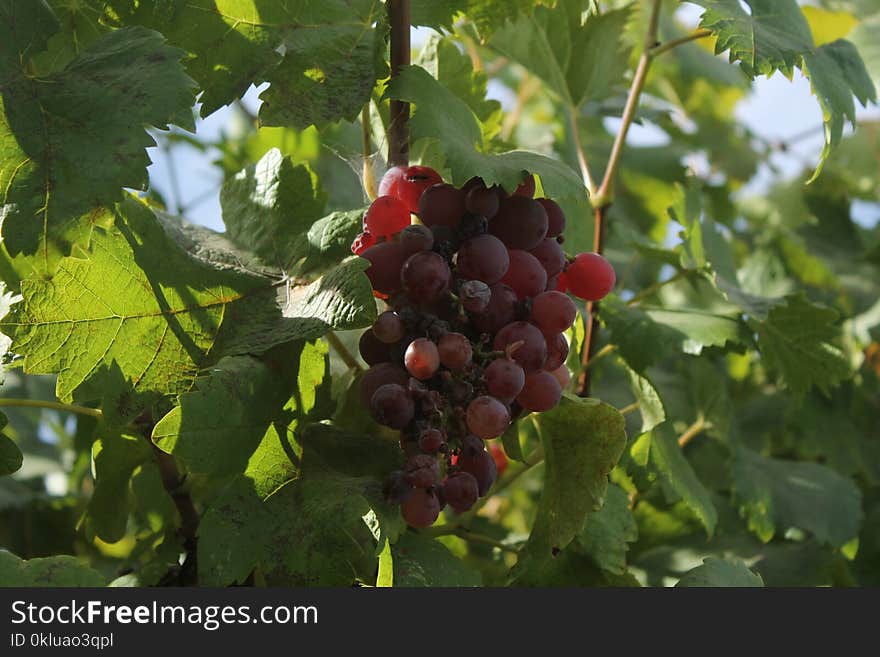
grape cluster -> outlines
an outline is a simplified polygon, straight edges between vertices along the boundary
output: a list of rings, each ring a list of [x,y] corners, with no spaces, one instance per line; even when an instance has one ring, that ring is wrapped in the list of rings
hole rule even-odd
[[[371,262],[366,272],[376,296],[386,301],[388,307],[361,337],[359,351],[369,367],[360,381],[360,398],[378,422],[400,432],[400,445],[406,459],[402,469],[388,476],[384,492],[389,502],[399,504],[407,524],[421,528],[434,523],[444,505],[461,514],[489,491],[497,475],[497,450],[487,450],[484,441],[499,437],[520,413],[547,411],[557,405],[571,377],[565,363],[569,349],[564,333],[574,321],[578,311],[568,292],[584,300],[599,300],[614,286],[614,270],[602,256],[586,252],[569,259],[562,248],[566,218],[560,206],[548,198],[534,199],[535,179],[530,174],[512,195],[475,177],[459,188],[444,182],[432,168],[412,166],[391,168],[382,179],[378,196],[364,215],[363,230],[352,243],[352,251]]]

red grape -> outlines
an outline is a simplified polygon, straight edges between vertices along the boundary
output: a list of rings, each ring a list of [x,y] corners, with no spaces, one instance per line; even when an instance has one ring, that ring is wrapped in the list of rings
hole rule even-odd
[[[498,476],[504,473],[508,466],[508,459],[502,447],[497,442],[489,444],[489,451],[495,463]]]
[[[438,344],[440,363],[451,370],[460,370],[472,362],[472,347],[468,338],[460,333],[454,332],[448,332],[439,339]]]
[[[611,264],[601,255],[594,253],[581,253],[576,256],[573,262],[569,264],[564,273],[569,291],[579,298],[590,301],[597,301],[602,299],[613,289],[615,282],[615,273]]]
[[[566,225],[566,219],[564,213],[559,205],[551,199],[545,198],[541,198],[536,201],[541,204],[545,210],[548,216],[548,226],[547,237],[554,238],[563,233]]]
[[[542,368],[547,358],[547,344],[544,336],[538,328],[526,322],[518,321],[509,324],[500,330],[495,336],[494,345],[495,350],[505,350],[510,347],[510,355],[523,369],[527,374]]]
[[[391,351],[388,345],[379,340],[372,331],[364,331],[359,340],[359,351],[365,362],[369,365],[373,365],[391,360]]]
[[[459,469],[472,475],[476,480],[478,484],[478,492],[481,497],[488,492],[495,480],[497,475],[497,470],[495,462],[491,455],[481,448],[480,451],[472,455],[464,453],[464,450],[457,460],[456,465]]]
[[[448,505],[456,512],[461,513],[471,509],[479,496],[479,486],[475,477],[469,473],[464,471],[460,471],[449,475],[443,484],[443,490],[445,499]]]
[[[419,338],[410,343],[405,353],[404,360],[407,371],[414,377],[421,380],[425,380],[431,378],[436,372],[440,364],[440,356],[436,345],[431,341],[426,338]]]
[[[556,291],[546,291],[534,297],[532,301],[531,320],[545,333],[561,333],[572,325],[577,315],[577,310],[573,301],[566,294]]]
[[[391,428],[400,430],[406,427],[413,419],[415,412],[415,406],[411,395],[407,389],[400,385],[392,383],[381,385],[373,394],[370,404],[371,410],[376,421]]]
[[[417,213],[419,199],[424,190],[435,184],[441,183],[442,179],[438,173],[429,167],[413,165],[408,167],[396,166],[387,171],[380,182],[378,189],[378,195],[389,195],[397,198],[403,202],[411,213]]]
[[[379,196],[372,202],[365,215],[363,221],[366,231],[377,236],[389,238],[402,230],[411,223],[410,213],[406,205],[400,200],[391,196]]]
[[[421,454],[412,456],[408,459],[404,467],[405,476],[408,483],[417,488],[429,488],[437,484],[439,477],[439,467],[436,459],[432,456]]]
[[[498,437],[505,431],[510,423],[510,416],[508,408],[503,403],[491,396],[484,395],[474,399],[468,406],[466,413],[466,421],[468,429],[471,433],[480,438],[486,439]]]
[[[351,246],[351,251],[356,255],[362,255],[364,251],[373,246],[376,242],[376,237],[367,231],[364,231],[356,236]]]
[[[529,252],[541,263],[547,273],[548,279],[555,277],[561,273],[565,267],[566,261],[564,252],[556,239],[547,237],[539,245]]]
[[[410,377],[405,369],[398,364],[387,362],[383,362],[372,366],[364,373],[359,384],[360,396],[363,405],[369,407],[373,395],[380,386],[387,384],[396,384],[406,388]]]
[[[462,282],[459,287],[459,299],[464,309],[475,313],[479,313],[485,311],[491,300],[491,291],[488,285],[481,281],[476,281],[475,280]]]
[[[530,198],[534,196],[536,184],[533,174],[527,174],[522,183],[520,183],[514,192],[514,195],[517,195]]]
[[[509,253],[510,266],[501,281],[513,289],[519,299],[536,296],[544,292],[547,282],[547,272],[538,260],[532,255],[526,251],[512,249]]]
[[[446,443],[446,435],[440,430],[432,428],[421,432],[418,442],[419,448],[426,453],[433,454],[441,450]]]
[[[404,325],[399,315],[393,311],[385,311],[379,315],[372,327],[373,334],[382,342],[389,345],[397,342],[403,337],[405,329]]]
[[[475,186],[466,193],[465,202],[465,208],[470,213],[490,219],[495,216],[500,206],[500,199],[495,189],[486,188],[484,184],[480,186]]]
[[[461,190],[447,183],[440,183],[432,186],[425,191],[419,200],[419,217],[423,224],[430,227],[437,225],[445,225],[453,228],[457,226],[466,211],[464,202],[465,196]]]
[[[392,242],[382,242],[367,249],[361,254],[365,259],[369,260],[371,264],[365,272],[371,283],[374,290],[384,294],[390,294],[398,290],[401,284],[401,271],[406,258],[406,254],[399,243]]]
[[[421,251],[429,251],[433,248],[434,242],[434,237],[432,231],[424,225],[417,224],[413,224],[404,228],[398,235],[398,241],[408,256]]]
[[[384,480],[382,490],[384,499],[390,504],[401,504],[409,495],[413,489],[411,485],[406,482],[404,473],[401,471],[394,471]]]
[[[436,520],[440,512],[440,504],[436,494],[433,490],[429,490],[417,488],[401,503],[401,512],[404,519],[409,526],[416,528],[426,528],[432,525]]]
[[[485,311],[472,317],[472,321],[478,330],[487,333],[495,333],[503,327],[513,321],[516,315],[517,295],[510,286],[498,283],[491,286],[491,296]]]
[[[564,271],[557,276],[556,281],[556,285],[555,289],[560,292],[566,292],[569,290],[567,278]]]
[[[541,412],[549,410],[557,405],[561,398],[561,388],[559,382],[555,376],[549,372],[543,370],[527,375],[523,389],[515,400],[525,409],[536,412]]]
[[[532,199],[524,196],[512,196],[507,198],[502,202],[496,216],[489,222],[489,231],[504,242],[509,248],[527,250],[535,248],[547,236],[548,221],[547,214],[542,205]]]
[[[557,334],[545,335],[548,353],[547,359],[544,365],[544,369],[550,371],[554,370],[564,363],[569,355],[569,346],[564,334],[558,333]]]
[[[525,379],[525,374],[521,366],[512,360],[505,358],[498,358],[487,366],[484,373],[488,392],[493,396],[505,402],[513,401],[522,389]]]
[[[411,255],[403,264],[400,274],[403,287],[411,299],[420,303],[429,303],[439,299],[448,292],[451,275],[450,269],[444,258],[435,252],[425,251]]]
[[[569,386],[571,379],[571,373],[566,365],[562,365],[551,372],[551,373],[557,380],[560,386],[563,390]]]
[[[461,245],[457,254],[456,265],[458,275],[468,279],[480,280],[490,285],[499,281],[508,270],[510,261],[508,251],[503,242],[492,235],[484,234],[467,240]]]

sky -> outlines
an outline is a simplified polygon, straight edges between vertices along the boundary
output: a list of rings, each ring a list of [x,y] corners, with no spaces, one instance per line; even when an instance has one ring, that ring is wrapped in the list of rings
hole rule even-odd
[[[797,175],[804,167],[804,162],[816,163],[823,144],[821,110],[811,93],[809,82],[797,71],[792,82],[777,72],[769,79],[762,77],[755,82],[752,94],[739,103],[736,112],[738,118],[758,135],[772,141],[786,141],[792,137],[815,129],[815,136],[798,140],[788,153],[774,153],[771,162],[787,176]],[[157,146],[148,151],[153,164],[149,167],[150,183],[170,204],[177,195],[189,220],[219,231],[223,230],[219,200],[221,171],[210,163],[219,155],[216,151],[201,152],[187,145],[177,145],[170,154]],[[240,116],[232,107],[225,107],[198,121],[196,134],[199,139],[211,140],[235,130]],[[634,125],[629,132],[629,144],[657,144],[661,132],[656,128]],[[861,223],[870,224],[878,220],[876,207],[865,204],[855,204],[853,217]],[[511,92],[501,84],[490,84],[488,94],[508,108],[513,100]],[[766,164],[744,192],[760,192],[771,179],[770,168]],[[241,101],[254,114],[259,108],[259,95],[266,85],[259,88],[252,87]],[[858,119],[880,120],[880,110],[875,105],[865,109],[856,103]],[[429,30],[413,29],[414,48],[423,41]],[[682,17],[689,23],[696,23],[697,13],[685,11]],[[182,184],[175,190],[171,181],[175,176]]]

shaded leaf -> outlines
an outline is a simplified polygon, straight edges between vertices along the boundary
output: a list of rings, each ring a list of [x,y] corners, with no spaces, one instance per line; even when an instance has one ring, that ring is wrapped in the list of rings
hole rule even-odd
[[[675,586],[680,587],[763,587],[763,581],[761,577],[749,570],[743,560],[707,558],[702,565],[690,571],[683,576]]]
[[[473,587],[481,585],[481,577],[479,572],[468,566],[455,556],[442,544],[436,540],[409,531],[403,533],[398,541],[390,547],[393,560],[393,579],[395,587]]]
[[[5,550],[0,549],[0,581],[6,587],[104,587],[107,582],[103,575],[85,565],[76,557],[64,555],[23,560]]]

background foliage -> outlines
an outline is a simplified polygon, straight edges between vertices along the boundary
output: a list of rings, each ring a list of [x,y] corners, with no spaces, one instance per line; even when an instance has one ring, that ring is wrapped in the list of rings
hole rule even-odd
[[[604,248],[619,274],[616,292],[600,307],[599,349],[591,367],[593,400],[568,396],[550,413],[525,418],[501,439],[510,463],[486,505],[425,532],[410,531],[381,497],[381,478],[400,463],[399,449],[357,404],[358,365],[347,354],[377,313],[362,261],[348,251],[368,199],[359,174],[382,175],[390,97],[412,102],[412,157],[460,184],[475,174],[511,186],[530,170],[568,212],[566,251],[593,250],[593,219],[579,166],[579,153],[600,181],[644,42],[654,1],[412,0],[413,24],[435,30],[390,85],[386,7],[377,0],[192,0],[182,1],[0,0],[0,352],[3,356],[0,455],[0,585],[519,585],[840,586],[880,584],[880,124],[868,120],[849,133],[857,105],[876,101],[880,9],[870,0],[830,0],[801,7],[793,0],[699,0],[700,25],[683,25],[675,1],[660,3],[658,44],[648,43],[651,65],[635,120],[663,132],[664,146],[626,146],[620,164]],[[763,140],[736,119],[755,77],[798,70],[808,77],[823,115],[825,150],[794,179],[777,175],[760,195],[752,184],[773,152],[793,145]],[[224,234],[190,223],[146,182],[147,148],[155,139],[218,152]],[[191,132],[196,114],[207,116],[262,83],[261,105],[244,130],[209,143]],[[485,97],[490,79],[517,96],[511,112]],[[584,337],[583,317],[572,330],[570,367],[577,374]]]

